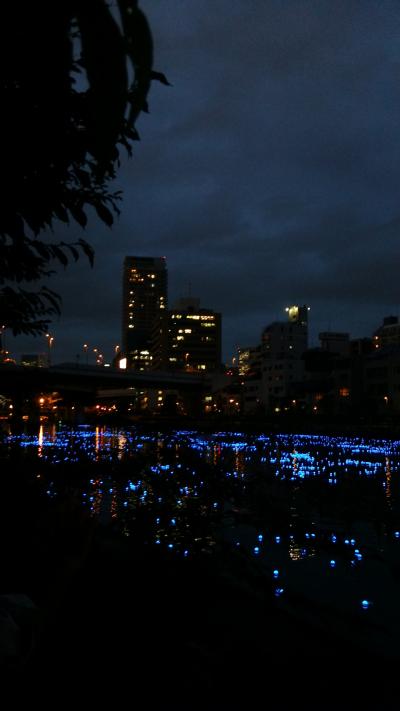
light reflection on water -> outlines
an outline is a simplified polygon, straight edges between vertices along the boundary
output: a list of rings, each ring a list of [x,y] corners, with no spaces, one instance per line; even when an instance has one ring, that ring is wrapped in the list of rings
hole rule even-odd
[[[332,590],[341,576],[360,576],[374,556],[385,556],[393,544],[400,549],[399,469],[400,465],[400,442],[303,435],[247,435],[240,433],[219,433],[207,435],[189,431],[147,434],[134,430],[109,430],[104,427],[50,430],[41,425],[37,435],[9,436],[10,447],[23,448],[39,457],[34,476],[40,476],[44,494],[55,498],[71,486],[85,508],[103,523],[110,524],[133,540],[156,546],[167,553],[191,557],[202,551],[231,547],[255,558],[269,575],[278,568],[280,580],[295,574],[290,572],[306,564],[314,575],[317,563]]]

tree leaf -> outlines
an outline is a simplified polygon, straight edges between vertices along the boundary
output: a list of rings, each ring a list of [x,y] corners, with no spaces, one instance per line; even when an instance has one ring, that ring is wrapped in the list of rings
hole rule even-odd
[[[66,247],[70,250],[75,262],[79,259],[79,253],[75,246],[71,244],[66,244]]]
[[[54,206],[53,210],[58,219],[65,223],[69,223],[69,219],[67,211],[64,207],[63,205],[59,204]]]
[[[86,242],[87,241],[81,239],[77,243],[87,257],[88,257],[90,265],[93,267],[94,261],[94,251],[90,244]]]
[[[99,217],[104,223],[110,227],[111,227],[114,221],[113,215],[112,214],[110,210],[102,203],[98,202],[94,206]]]
[[[81,207],[75,205],[73,206],[69,206],[69,210],[71,214],[77,223],[82,227],[86,227],[87,221],[87,217],[84,211]]]
[[[163,73],[155,71],[152,71],[150,75],[151,80],[156,80],[167,86],[172,86]]]
[[[56,245],[51,245],[50,249],[54,258],[58,260],[64,267],[67,266],[68,262],[68,258],[67,257],[64,253],[60,246]]]

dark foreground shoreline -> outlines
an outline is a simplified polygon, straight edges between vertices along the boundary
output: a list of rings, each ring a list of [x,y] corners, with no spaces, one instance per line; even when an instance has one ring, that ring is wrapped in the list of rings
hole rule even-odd
[[[61,693],[64,702],[89,701],[94,704],[106,703],[117,709],[126,705],[149,711],[228,709],[240,710],[283,709],[394,709],[398,708],[398,662],[367,653],[357,645],[344,644],[333,632],[324,633],[276,608],[270,591],[254,570],[237,555],[221,555],[212,560],[195,561],[185,567],[183,563],[136,553],[103,531],[97,531],[88,555],[60,592],[56,602],[46,613],[38,651],[19,672],[12,675],[16,684],[28,685],[30,698],[49,702]]]

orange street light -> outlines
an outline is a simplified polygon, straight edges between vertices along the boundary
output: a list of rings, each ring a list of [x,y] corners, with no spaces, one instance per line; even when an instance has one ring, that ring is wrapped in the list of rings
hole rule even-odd
[[[54,341],[54,337],[49,333],[46,333],[45,336],[47,340],[48,352],[48,364],[50,367],[51,363],[51,349],[53,345]]]

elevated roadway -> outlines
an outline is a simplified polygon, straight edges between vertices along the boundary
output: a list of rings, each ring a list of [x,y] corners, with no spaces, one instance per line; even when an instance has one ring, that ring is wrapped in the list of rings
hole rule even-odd
[[[116,390],[120,391],[132,389],[157,389],[164,390],[171,389],[183,392],[191,392],[200,394],[210,387],[210,378],[203,374],[160,371],[148,371],[144,372],[129,370],[124,370],[108,367],[66,363],[52,366],[47,368],[27,367],[7,363],[0,365],[0,394],[7,396],[22,395],[30,396],[34,393],[50,391],[62,394],[95,396],[100,392]]]

